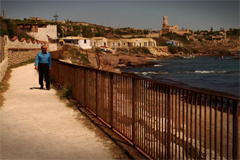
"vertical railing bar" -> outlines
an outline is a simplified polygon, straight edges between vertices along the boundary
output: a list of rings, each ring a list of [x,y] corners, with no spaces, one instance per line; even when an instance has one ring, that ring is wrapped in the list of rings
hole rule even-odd
[[[143,138],[144,140],[143,135],[143,128],[144,124],[143,119],[143,95],[144,97],[143,90],[143,80],[140,80],[140,92],[141,96],[140,94],[141,98],[140,103],[140,107],[141,111],[140,109],[141,113],[140,111],[141,115],[140,113],[141,124],[140,137],[141,142],[140,143],[141,148],[143,148]]]
[[[171,122],[172,130],[171,129],[172,132],[171,133],[172,137],[171,138],[172,150],[171,155],[172,153],[172,157],[173,159],[174,149],[174,140],[173,142],[174,138],[174,131],[173,133],[174,129],[174,124],[175,126],[174,119],[175,119],[174,110],[176,110],[176,107],[174,101],[176,97],[175,95],[176,93],[175,92],[176,88],[174,87],[172,87],[172,100],[171,98],[172,103],[171,101],[172,108],[171,112],[172,116]]]
[[[149,115],[148,113],[149,117],[149,155],[152,155],[152,148],[151,150],[152,146],[151,148],[152,140],[152,127],[151,129],[152,123],[152,107],[153,109],[152,104],[152,91],[151,86],[152,88],[152,82],[149,82],[148,88],[149,86],[149,93],[150,91],[148,100],[149,102],[148,108],[149,110]]]
[[[210,95],[210,131],[209,129],[210,135],[209,133],[210,137],[209,135],[210,147],[210,159],[212,159],[212,95]]]
[[[110,124],[112,129],[113,127],[113,73],[110,73],[109,77],[110,79],[110,83],[109,88],[110,86],[109,100],[110,114]]]
[[[167,136],[167,151],[168,149],[167,157],[168,159],[172,159],[169,157],[171,157],[171,153],[170,148],[171,150],[171,143],[170,145],[171,141],[171,134],[170,136],[171,132],[171,123],[170,125],[171,117],[171,112],[170,114],[171,110],[171,86],[168,86],[168,90],[167,93],[168,91],[167,106],[167,114],[168,122],[167,131],[168,129]]]
[[[229,99],[227,99],[227,159],[229,159],[229,113],[230,109],[229,104]]]
[[[131,126],[131,124],[129,123],[130,116],[131,118],[132,120],[133,116],[132,118],[132,114],[131,112],[131,116],[129,115],[130,111],[129,113],[130,108],[131,110],[133,109],[132,104],[132,94],[129,94],[129,92],[130,84],[132,84],[132,80],[131,82],[129,81],[129,77],[126,77],[126,87],[127,85],[126,90],[126,97],[125,95],[126,103],[125,107],[126,109],[126,124],[127,126]],[[132,138],[132,133],[130,127],[129,130],[126,126],[127,130],[127,135],[131,140]],[[129,98],[130,96],[130,100]]]
[[[136,79],[134,78],[132,78],[132,92],[133,90],[132,95],[132,140],[134,148],[135,146],[135,126],[136,122],[135,117],[136,105],[135,107],[136,102],[135,104],[136,96],[135,98],[136,94],[135,96],[136,92]]]
[[[153,91],[154,95],[153,100],[154,98],[154,107],[153,116],[154,114],[153,118],[154,124],[154,129],[153,131],[154,135],[153,140],[154,138],[154,157],[156,160],[157,156],[156,157],[157,153],[157,147],[156,147],[158,142],[157,139],[157,85],[158,84],[154,83],[154,87]]]
[[[162,128],[162,159],[165,155],[165,153],[163,153],[164,151],[164,133],[163,129],[164,125],[164,119],[163,121],[164,113],[163,107],[164,101],[163,103],[164,96],[163,92],[164,88],[163,90],[163,85],[161,85],[161,90],[162,102],[161,100],[162,104],[161,102],[162,106],[162,115],[161,113],[162,117],[162,127],[161,125]]]
[[[195,159],[197,159],[197,126],[198,128],[197,121],[197,110],[198,112],[197,108],[198,94],[196,91],[195,96]]]
[[[105,92],[106,87],[105,84],[106,72],[102,72],[102,85],[101,83],[102,89],[102,94],[103,92],[102,97],[102,106],[101,106],[103,109],[101,114],[102,118],[106,121],[105,114],[105,110],[104,112],[106,105],[105,106],[106,101],[105,103],[106,90]]]
[[[200,93],[200,108],[199,106],[200,110],[199,121],[200,126],[199,130],[200,130],[199,140],[200,144],[200,152],[199,153],[200,157],[198,158],[201,158],[202,148],[202,122],[201,124],[202,120],[202,93]]]
[[[137,86],[137,82],[136,78],[134,84],[136,88],[136,90],[134,96],[135,96],[135,100],[133,101],[133,99],[131,98],[130,102],[129,100],[128,102],[129,106],[131,103],[131,106],[133,102],[134,102],[135,109],[134,118],[135,118],[134,120],[134,124],[132,124],[132,120],[131,122],[130,118],[126,118],[128,119],[128,125],[135,125],[135,131],[132,130],[132,127],[129,132],[131,138],[132,137],[133,139],[133,132],[136,132],[134,133],[135,135],[135,140],[134,144],[135,142],[134,146],[135,145],[137,144],[136,139],[137,134],[136,133],[137,129],[136,131],[137,127],[136,128],[137,124],[137,120],[136,122],[137,118],[137,89],[136,84]],[[128,97],[132,97],[132,94],[132,92],[131,92],[133,89],[133,83],[131,83],[133,78],[128,78],[128,89],[127,91],[129,96],[127,96],[127,98],[128,100]],[[133,117],[132,118],[133,110],[134,109],[130,109],[130,107],[128,108],[127,106],[128,113],[127,111],[129,117],[130,115],[132,119]]]
[[[193,113],[192,115],[193,109],[193,93],[192,91],[190,95],[191,99],[191,103],[190,114],[191,115],[190,122],[190,139],[191,143],[190,148],[191,148],[190,159],[192,159],[193,155],[192,156],[193,152],[192,149],[193,151],[192,142],[192,138],[193,140],[192,133],[193,128],[192,125],[192,120],[193,118],[192,117]]]
[[[144,142],[143,147],[144,145],[144,151],[146,147],[146,127],[147,129],[146,124],[146,98],[147,94],[146,91],[147,93],[146,88],[146,82],[144,79],[144,128],[143,135],[144,133],[143,138]]]
[[[119,77],[120,76],[116,75],[116,119],[115,117],[116,121],[116,126],[115,126],[119,131],[119,115],[118,117],[119,113],[119,102],[118,104],[119,98],[118,100],[119,94],[119,90],[118,92],[119,88],[118,90],[119,84]]]
[[[177,112],[178,108],[177,110],[178,106],[177,104],[178,100],[177,102],[179,95],[178,94],[178,90],[180,89],[176,88],[175,91],[175,96],[176,94],[175,99],[175,159],[177,159],[177,128],[178,128],[177,124],[178,118]]]
[[[239,101],[234,100],[233,103],[233,132],[232,130],[233,134],[233,138],[232,136],[233,144],[233,149],[232,153],[233,151],[233,157],[231,158],[235,159],[238,159],[239,146],[238,141],[239,143],[239,136],[238,138],[239,129],[238,122],[239,124],[238,120],[239,116]]]
[[[123,122],[123,131],[124,135],[127,135],[127,128],[125,127],[124,126],[126,126],[127,120],[126,111],[127,111],[126,107],[127,107],[126,95],[127,97],[126,92],[127,86],[126,81],[127,83],[127,79],[124,75],[123,80],[123,120],[124,124]]]
[[[221,133],[220,138],[221,136],[220,140],[221,139],[220,149],[221,159],[223,159],[223,97],[221,97],[221,131],[220,135]]]
[[[126,86],[125,83],[125,78],[126,77],[122,76],[122,117],[121,115],[122,119],[122,133],[126,134],[125,131],[125,126],[124,128],[125,122],[125,92],[124,94]]]
[[[151,135],[152,135],[151,137],[152,143],[154,146],[152,147],[151,145],[151,148],[153,148],[152,151],[153,153],[152,154],[155,159],[155,155],[154,157],[155,154],[155,130],[152,129],[155,128],[155,113],[156,113],[155,108],[156,108],[155,103],[155,93],[154,95],[155,86],[154,82],[152,82],[153,88],[151,89],[152,95],[152,99],[151,97],[152,101],[151,99],[152,103],[151,107],[152,109],[151,120],[152,124],[150,125],[151,129]],[[153,125],[154,127],[152,127]]]
[[[179,87],[178,93],[179,91],[179,94],[178,107],[179,105],[178,110],[178,114],[179,112],[178,117],[179,115],[178,122],[178,133],[179,143],[178,147],[179,145],[178,149],[179,159],[181,159],[181,147],[180,149],[181,145],[181,137],[179,136],[181,136],[180,132],[181,128],[180,130],[181,126],[181,121],[180,123],[181,119],[181,112],[180,114],[181,110],[181,90]]]
[[[121,115],[120,116],[121,120],[120,123],[121,121],[120,125],[121,123],[120,131],[123,132],[123,76],[121,76],[121,101],[120,99],[121,107]]]
[[[182,110],[182,120],[183,132],[182,136],[183,134],[183,139],[182,139],[183,141],[182,145],[183,143],[183,150],[185,147],[185,143],[184,145],[185,140],[184,136],[185,138],[184,130],[186,129],[184,128],[185,122],[185,113],[184,115],[185,109],[185,101],[184,103],[185,97],[185,90],[183,90],[183,97]],[[182,153],[183,155],[183,160],[184,158],[184,152]]]
[[[158,159],[159,157],[160,159],[160,86],[158,83],[157,88],[157,94],[158,92],[157,96],[157,100],[158,104],[157,102],[158,106],[157,104],[158,112],[157,111],[158,115],[157,118],[158,116],[157,125],[158,127],[157,132],[158,130],[157,135],[157,139],[158,145],[157,145],[159,149],[157,149],[158,154],[156,155],[159,155]]]
[[[84,67],[84,106],[86,106],[86,69]]]
[[[166,156],[169,156],[167,154],[167,150],[168,146],[167,141],[168,137],[167,136],[167,117],[168,119],[167,114],[167,87],[165,84],[165,106],[164,104],[165,108],[165,148],[166,146],[165,151],[165,158],[169,158],[168,159],[170,158]]]
[[[143,91],[142,96],[142,119],[141,117],[142,121],[142,124],[143,122],[142,127],[142,148],[144,148],[144,143],[145,145],[144,140],[144,136],[145,122],[144,116],[145,112],[144,113],[145,105],[145,93],[144,84],[145,86],[144,80],[140,80],[143,82],[141,82],[142,88],[142,93]]]
[[[218,101],[218,97],[216,95],[215,97],[215,123],[214,121],[215,125],[215,159],[217,159],[217,116],[218,106],[217,105]]]
[[[139,80],[137,79],[135,79],[136,95],[135,95],[136,97],[134,98],[138,99],[134,101],[136,101],[135,106],[136,106],[135,110],[137,114],[136,113],[135,124],[136,122],[135,128],[136,132],[135,133],[135,138],[136,146],[138,146],[139,148],[140,144],[139,146],[140,142],[139,144],[140,134],[140,117],[139,119],[140,113],[140,108],[139,103],[141,99],[140,100],[140,95]]]
[[[96,83],[95,81],[96,85],[96,96],[95,94],[96,98],[96,116],[98,116],[98,70],[96,70],[95,74],[96,72]]]
[[[148,121],[147,128],[149,128],[149,134],[147,134],[148,138],[147,136],[148,140],[148,152],[150,156],[151,153],[151,126],[150,128],[151,124],[150,126],[151,120],[151,107],[152,109],[151,104],[151,90],[148,89],[149,85],[150,87],[151,82],[147,81],[147,88],[146,86],[147,90],[146,88],[147,92],[147,115]]]
[[[205,93],[205,118],[204,116],[205,120],[205,124],[203,125],[205,125],[204,134],[204,141],[205,147],[204,145],[205,151],[205,160],[207,157],[207,152],[206,154],[207,148],[207,143],[206,139],[207,135],[206,134],[207,130],[206,132],[207,121],[206,123],[207,119],[207,110],[206,112],[207,108],[207,96]]]
[[[189,92],[187,89],[186,96],[186,103],[187,101],[186,106],[187,104],[186,113],[187,113],[186,116],[186,140],[187,138],[186,143],[186,157],[188,157],[189,153],[188,138],[188,133],[189,125],[188,124],[189,120],[188,122],[189,114],[189,110],[188,112],[189,106],[189,100],[190,102],[189,97]]]

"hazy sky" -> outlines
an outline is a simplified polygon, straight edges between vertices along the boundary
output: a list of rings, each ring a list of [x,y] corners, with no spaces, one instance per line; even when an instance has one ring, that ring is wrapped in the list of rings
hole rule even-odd
[[[6,18],[19,19],[34,17],[44,18],[48,20],[53,20],[56,12],[57,12],[59,21],[68,20],[66,19],[77,22],[85,22],[117,28],[122,28],[129,27],[133,28],[159,30],[162,28],[163,16],[168,16],[168,21],[169,25],[178,25],[179,29],[186,28],[196,31],[197,30],[210,30],[211,26],[214,30],[218,30],[221,28],[229,29],[230,28],[240,28],[239,20],[240,10],[240,4],[239,0],[197,0],[190,0],[186,1],[180,0],[137,0],[72,0],[46,0],[48,1],[40,0],[0,0],[1,12],[5,11]]]

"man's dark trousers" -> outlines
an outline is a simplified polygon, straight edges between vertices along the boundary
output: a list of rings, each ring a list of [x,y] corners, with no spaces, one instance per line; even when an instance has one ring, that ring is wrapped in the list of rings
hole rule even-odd
[[[42,88],[43,86],[43,76],[45,77],[46,87],[48,89],[50,88],[50,84],[49,73],[49,64],[41,63],[40,62],[38,66],[39,74],[39,83]]]

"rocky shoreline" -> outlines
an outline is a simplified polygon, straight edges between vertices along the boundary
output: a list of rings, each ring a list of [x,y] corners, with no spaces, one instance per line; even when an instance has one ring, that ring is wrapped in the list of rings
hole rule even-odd
[[[148,55],[140,54],[136,55],[132,54],[121,54],[115,55],[110,53],[100,54],[100,59],[101,69],[111,71],[115,70],[115,71],[119,72],[119,70],[115,68],[141,68],[146,67],[153,66],[158,63],[153,61],[155,60],[177,59],[183,58],[183,55],[180,53],[174,54],[172,54],[168,56],[160,56]],[[226,50],[212,49],[208,49],[195,54],[194,54],[190,57],[190,55],[184,55],[185,56],[184,58],[206,57],[210,57],[229,56],[234,56],[235,53],[232,53]]]

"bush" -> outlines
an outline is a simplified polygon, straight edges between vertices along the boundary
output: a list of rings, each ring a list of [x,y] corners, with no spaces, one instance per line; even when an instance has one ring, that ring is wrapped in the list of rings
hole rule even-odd
[[[173,54],[174,54],[178,52],[177,47],[170,45],[168,51]]]
[[[62,89],[61,94],[61,98],[68,98],[66,99],[72,98],[72,85],[70,84],[65,84]]]
[[[144,53],[144,54],[148,54],[152,55],[152,53],[147,49],[149,48],[143,47],[142,48],[142,49]]]
[[[192,52],[195,54],[198,53],[198,49],[194,48],[192,48]]]

